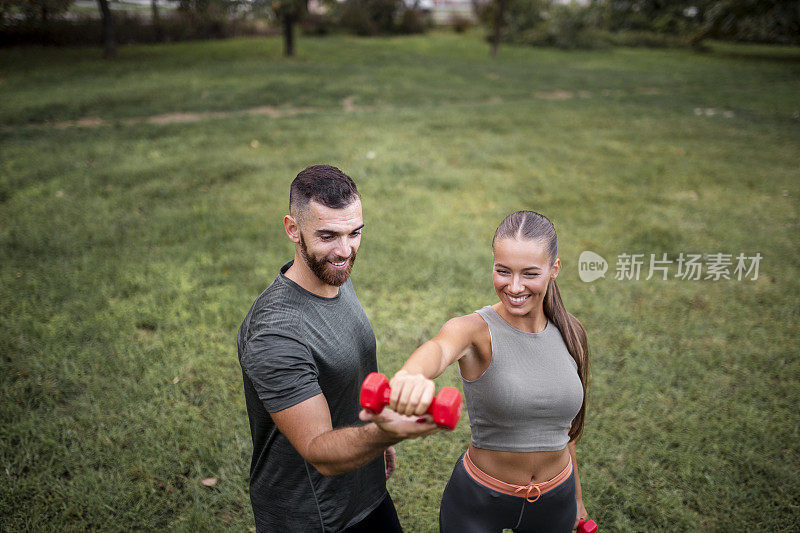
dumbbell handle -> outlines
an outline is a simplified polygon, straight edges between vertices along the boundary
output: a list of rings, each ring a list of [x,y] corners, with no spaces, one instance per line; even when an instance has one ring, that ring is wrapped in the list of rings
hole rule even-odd
[[[596,533],[598,529],[597,524],[592,520],[588,520],[580,519],[578,524],[577,533]]]
[[[426,412],[432,415],[435,423],[440,426],[451,430],[455,428],[460,418],[462,410],[462,398],[460,392],[452,387],[443,387],[431,403]],[[385,405],[390,403],[391,390],[388,384],[388,379],[384,375],[374,372],[369,374],[362,385],[360,397],[360,403],[362,407],[376,413],[380,413]]]
[[[381,402],[384,406],[390,404],[391,390],[388,386],[383,391],[383,395],[381,399]]]

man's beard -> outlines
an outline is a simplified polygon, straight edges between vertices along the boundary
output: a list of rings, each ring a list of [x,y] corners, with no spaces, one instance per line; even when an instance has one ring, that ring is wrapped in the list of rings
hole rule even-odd
[[[349,260],[347,267],[343,270],[337,270],[328,264],[328,258],[324,257],[320,259],[310,255],[303,237],[301,234],[300,239],[300,245],[301,253],[305,262],[315,275],[326,284],[338,287],[345,283],[349,279],[356,257],[355,251],[349,258],[335,257],[335,263],[345,259]]]

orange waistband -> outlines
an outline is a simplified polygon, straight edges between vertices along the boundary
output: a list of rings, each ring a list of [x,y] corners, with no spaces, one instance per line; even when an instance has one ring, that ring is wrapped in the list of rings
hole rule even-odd
[[[466,471],[474,480],[492,490],[514,496],[525,497],[528,502],[533,503],[543,494],[553,489],[563,482],[571,475],[573,468],[570,455],[568,464],[559,474],[550,480],[539,483],[533,483],[523,486],[506,483],[487,474],[478,468],[471,460],[469,456],[469,450],[463,455],[463,464]],[[531,493],[535,493],[536,497],[532,499],[530,497]]]

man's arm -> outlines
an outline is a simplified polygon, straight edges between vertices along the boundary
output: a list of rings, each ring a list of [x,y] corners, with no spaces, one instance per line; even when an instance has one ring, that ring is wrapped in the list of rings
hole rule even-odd
[[[383,453],[390,446],[406,438],[415,438],[433,433],[438,429],[428,416],[423,423],[417,422],[418,417],[406,417],[399,415],[388,409],[384,409],[380,415],[362,413],[361,419],[373,421],[364,425],[333,429],[328,404],[323,394],[318,394],[287,409],[270,414],[279,431],[285,435],[299,454],[324,476],[334,476],[354,470],[366,464]]]

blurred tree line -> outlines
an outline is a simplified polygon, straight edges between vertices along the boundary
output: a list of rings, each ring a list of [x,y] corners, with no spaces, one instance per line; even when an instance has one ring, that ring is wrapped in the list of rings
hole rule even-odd
[[[70,45],[104,44],[107,57],[115,56],[117,44],[223,38],[246,35],[268,35],[280,32],[283,36],[285,55],[294,55],[296,28],[306,33],[318,35],[339,31],[368,36],[394,34],[422,33],[431,26],[429,14],[420,8],[416,0],[313,0],[315,9],[309,11],[309,0],[180,0],[166,1],[150,0],[150,14],[126,9],[126,5],[118,0],[96,0],[97,11],[92,14],[83,10],[73,14],[74,0],[0,0],[0,46],[28,44]]]
[[[51,44],[55,45],[104,44],[106,56],[113,57],[118,43],[156,42],[282,33],[286,56],[295,54],[295,29],[317,35],[341,31],[367,36],[424,32],[432,24],[429,14],[419,7],[420,0],[180,0],[168,2],[151,0],[149,13],[112,9],[123,4],[117,0],[96,0],[97,13],[72,13],[74,0],[0,0],[0,46],[20,44]],[[596,0],[564,3],[552,0],[472,0],[476,17],[488,29],[493,55],[502,42],[566,48],[589,48],[607,46],[674,46],[687,44],[700,48],[707,38],[762,43],[800,44],[800,0]]]
[[[800,0],[597,0],[567,3],[542,0],[472,0],[478,19],[488,28],[493,56],[501,42],[565,48],[590,48],[614,45],[637,46],[670,46],[689,45],[701,48],[705,39],[715,39],[757,43],[800,44]]]

